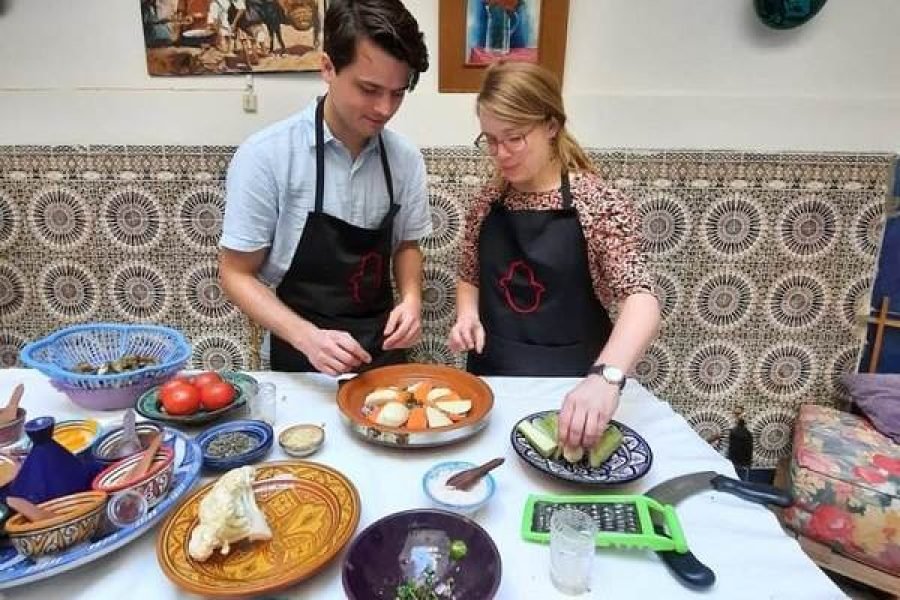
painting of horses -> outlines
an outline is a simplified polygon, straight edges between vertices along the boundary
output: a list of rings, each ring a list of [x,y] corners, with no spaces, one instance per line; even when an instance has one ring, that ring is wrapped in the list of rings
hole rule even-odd
[[[323,42],[322,27],[327,0],[140,0],[148,73],[154,76],[169,76],[219,74],[242,74],[254,72],[313,71],[320,69]]]

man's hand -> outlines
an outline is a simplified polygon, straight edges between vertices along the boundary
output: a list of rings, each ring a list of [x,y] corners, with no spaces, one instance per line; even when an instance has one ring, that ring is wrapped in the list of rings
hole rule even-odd
[[[559,420],[558,438],[568,447],[581,446],[585,448],[593,447],[606,428],[619,403],[619,387],[595,375],[591,375],[586,378],[567,394],[564,400]]]
[[[421,304],[416,300],[409,299],[401,302],[391,311],[384,332],[385,341],[382,346],[384,350],[390,350],[402,348],[408,348],[418,343],[421,337]]]
[[[466,316],[458,317],[450,332],[448,341],[449,347],[453,352],[460,352],[474,350],[480,354],[484,348],[485,338],[485,331],[477,315]]]
[[[305,355],[314,368],[323,373],[334,376],[354,371],[362,364],[367,364],[371,362],[371,357],[348,332],[336,330],[317,330],[311,335],[306,336],[303,345],[299,350]]]

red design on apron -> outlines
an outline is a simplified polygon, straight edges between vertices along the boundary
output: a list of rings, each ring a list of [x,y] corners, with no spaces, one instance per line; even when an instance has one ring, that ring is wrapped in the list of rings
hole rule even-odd
[[[546,291],[546,287],[538,281],[532,268],[524,260],[515,260],[510,263],[506,273],[499,279],[498,283],[504,294],[506,304],[513,311],[517,313],[524,314],[532,313],[539,309],[542,299],[542,295]],[[510,287],[517,272],[521,272],[527,279],[529,288],[533,291],[533,296],[531,301],[527,306],[520,305],[514,296]]]
[[[361,257],[356,270],[351,275],[348,283],[351,296],[355,303],[360,304],[364,302],[362,295],[364,290],[376,291],[381,288],[383,268],[383,258],[378,252],[370,251]],[[370,283],[366,284],[367,278]]]

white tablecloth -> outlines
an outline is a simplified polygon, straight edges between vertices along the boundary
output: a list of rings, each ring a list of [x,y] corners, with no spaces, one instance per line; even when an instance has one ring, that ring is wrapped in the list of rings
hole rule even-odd
[[[490,503],[475,518],[491,534],[503,558],[503,577],[497,598],[512,600],[562,598],[550,583],[548,547],[523,541],[518,535],[524,502],[529,493],[585,492],[539,473],[519,459],[509,442],[510,430],[521,416],[543,409],[558,407],[563,394],[574,385],[574,379],[486,378],[496,396],[489,426],[470,440],[441,448],[412,451],[378,447],[352,436],[341,421],[334,401],[336,388],[334,380],[325,376],[254,372],[257,379],[275,382],[278,389],[276,434],[289,425],[299,422],[326,423],[326,446],[310,459],[331,465],[346,474],[357,485],[363,506],[358,532],[385,514],[428,505],[421,489],[421,475],[438,460],[461,459],[479,463],[503,455],[507,463],[494,472],[499,489]],[[783,531],[769,510],[724,493],[708,491],[685,500],[677,508],[691,550],[717,574],[717,584],[707,592],[690,591],[678,583],[654,553],[631,550],[597,550],[592,598],[649,598],[671,600],[682,598],[825,600],[845,597]],[[191,597],[174,587],[159,568],[155,554],[156,528],[116,552],[74,570],[4,592],[7,597],[40,600],[66,598],[139,600]],[[639,493],[670,477],[707,469],[734,476],[732,465],[709,447],[672,408],[632,381],[628,383],[616,418],[644,435],[654,451],[653,467],[643,479],[615,490],[621,493]],[[23,405],[31,418],[49,413],[59,419],[93,417],[111,425],[121,419],[121,412],[90,412],[77,407],[55,390],[43,376],[31,370],[1,370],[0,375],[0,404],[8,398],[17,382],[26,383]],[[343,598],[339,556],[323,571],[277,597],[321,599]],[[276,444],[269,460],[286,458]]]

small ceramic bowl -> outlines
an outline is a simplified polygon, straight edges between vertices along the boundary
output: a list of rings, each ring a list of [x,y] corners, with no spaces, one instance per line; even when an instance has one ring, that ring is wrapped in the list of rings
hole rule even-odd
[[[91,419],[85,420],[69,420],[56,423],[53,432],[53,439],[73,454],[80,455],[89,451],[94,442],[100,436],[100,426],[98,422]]]
[[[98,474],[92,482],[92,488],[112,495],[128,490],[133,490],[141,494],[147,501],[148,508],[152,508],[165,498],[173,481],[175,451],[171,448],[162,444],[158,449],[153,461],[146,474],[138,479],[130,479],[130,474],[132,470],[142,458],[142,453],[135,454],[110,465]]]
[[[108,466],[127,457],[119,452],[123,431],[121,426],[104,434],[95,441],[91,448],[91,457],[103,466]],[[135,428],[143,448],[147,448],[155,435],[165,433],[162,425],[149,421],[137,422]]]
[[[263,421],[251,420],[238,420],[224,423],[210,428],[196,437],[196,442],[200,445],[204,466],[215,471],[224,471],[256,462],[265,456],[272,448],[274,436],[272,427]]]
[[[312,454],[323,446],[325,438],[325,432],[323,428],[315,425],[307,424],[299,424],[287,428],[280,433],[279,438],[279,444],[283,451],[287,454],[294,457],[304,457]]]
[[[20,554],[32,558],[60,551],[78,543],[89,540],[99,527],[107,497],[106,493],[99,491],[87,491],[58,498],[39,504],[41,508],[47,509],[59,514],[57,518],[32,523],[19,514],[12,516],[6,523],[5,528],[14,546]]]
[[[455,474],[467,469],[477,467],[473,463],[458,461],[449,461],[436,464],[424,475],[422,481],[423,491],[435,507],[465,515],[473,514],[483,507],[492,497],[497,487],[491,474],[487,474],[469,490],[460,490],[446,486],[446,481]]]
[[[16,418],[11,421],[0,426],[0,446],[4,446],[15,442],[21,438],[24,430],[24,425],[26,417],[26,410],[18,406],[17,411]]]

